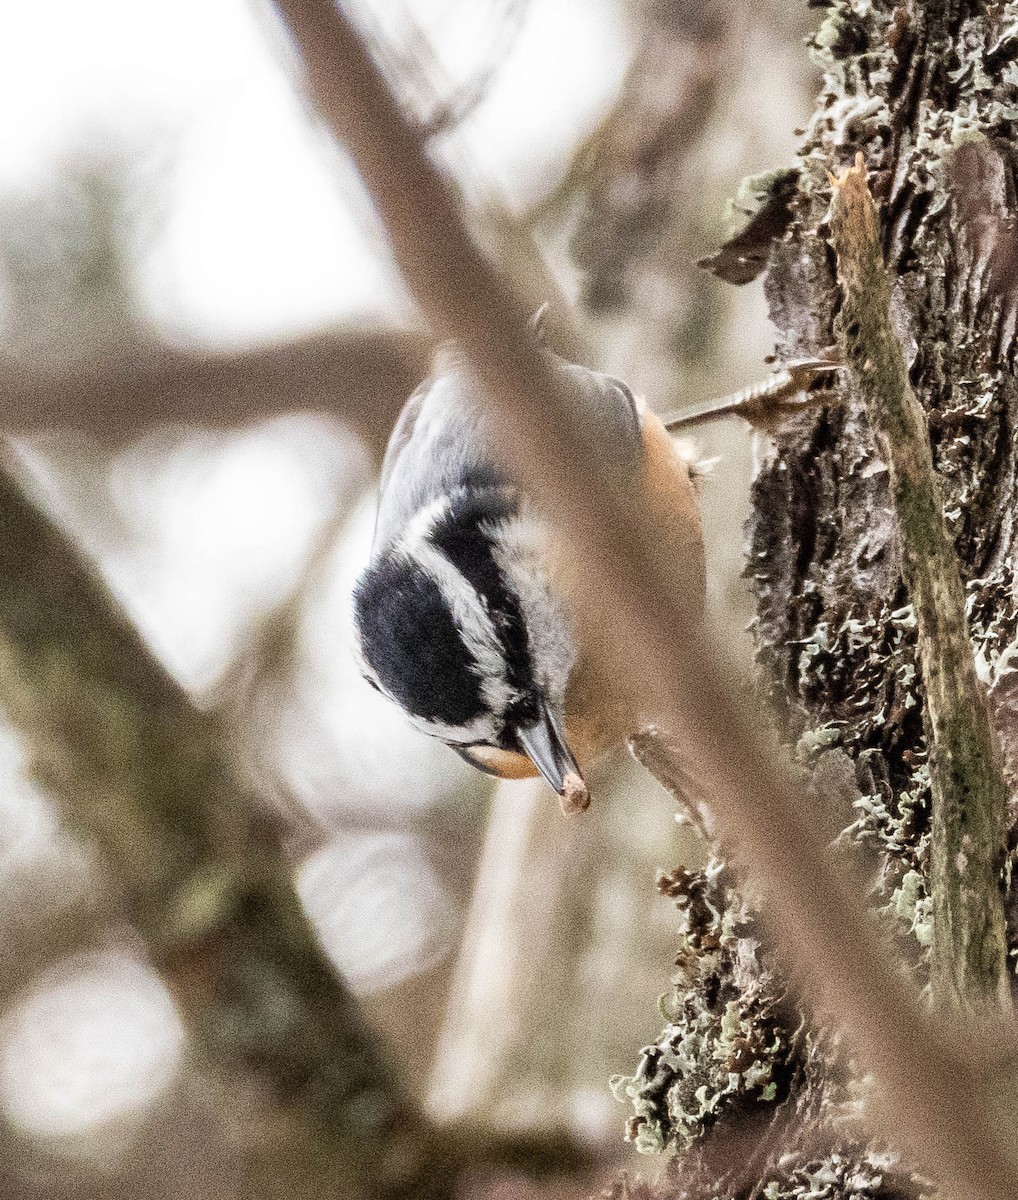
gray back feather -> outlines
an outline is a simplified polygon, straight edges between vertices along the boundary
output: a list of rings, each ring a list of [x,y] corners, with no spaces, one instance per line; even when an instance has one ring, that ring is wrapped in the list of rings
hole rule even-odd
[[[437,356],[442,369],[421,384],[405,405],[390,438],[382,468],[379,503],[372,557],[376,557],[400,535],[409,520],[421,509],[461,487],[467,480],[482,478],[511,485],[511,474],[493,462],[489,449],[488,425],[476,384],[466,367],[445,349]],[[631,393],[616,379],[563,360],[550,352],[545,352],[560,381],[583,411],[585,426],[595,433],[602,447],[617,454],[620,467],[637,470],[641,457],[641,425]]]

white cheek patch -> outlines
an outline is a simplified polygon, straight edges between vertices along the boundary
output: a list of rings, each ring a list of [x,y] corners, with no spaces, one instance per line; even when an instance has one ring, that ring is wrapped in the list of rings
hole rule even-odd
[[[562,707],[569,677],[576,658],[576,648],[570,620],[565,608],[552,589],[545,563],[548,541],[544,526],[536,517],[521,516],[504,523],[487,527],[485,531],[491,539],[495,561],[519,599],[529,637],[531,661],[536,680],[553,706]]]

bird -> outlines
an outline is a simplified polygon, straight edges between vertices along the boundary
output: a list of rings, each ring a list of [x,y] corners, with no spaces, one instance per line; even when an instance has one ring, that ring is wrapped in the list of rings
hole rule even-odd
[[[623,744],[641,720],[636,692],[609,686],[599,656],[584,651],[575,586],[561,562],[564,544],[506,466],[495,459],[484,398],[466,360],[453,343],[438,349],[432,373],[407,400],[392,433],[382,464],[375,529],[368,562],[353,591],[355,650],[366,681],[400,707],[417,729],[444,742],[462,758],[485,773],[510,780],[542,775],[559,797],[564,812],[582,812],[591,802],[585,774],[601,755]],[[538,344],[560,387],[577,405],[619,467],[639,477],[637,494],[667,551],[675,556],[692,612],[702,613],[705,587],[703,537],[689,455],[679,454],[659,418],[622,380],[564,359]]]

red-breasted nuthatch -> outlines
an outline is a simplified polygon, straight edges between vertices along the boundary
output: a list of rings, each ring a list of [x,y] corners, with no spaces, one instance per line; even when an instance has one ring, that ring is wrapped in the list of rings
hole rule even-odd
[[[453,350],[440,350],[435,373],[408,399],[391,437],[383,463],[377,520],[369,564],[355,588],[354,609],[358,648],[366,680],[403,708],[416,728],[443,741],[480,770],[506,779],[542,775],[562,798],[563,808],[582,809],[590,802],[581,771],[601,752],[621,744],[638,726],[635,698],[599,685],[596,665],[579,644],[568,573],[556,567],[556,541],[504,466],[496,465],[489,453],[486,418],[472,378]],[[621,381],[542,352],[607,449],[611,448],[624,468],[641,474],[639,494],[664,543],[680,563],[692,606],[703,607],[704,569],[700,516],[688,465],[675,451],[663,424]]]

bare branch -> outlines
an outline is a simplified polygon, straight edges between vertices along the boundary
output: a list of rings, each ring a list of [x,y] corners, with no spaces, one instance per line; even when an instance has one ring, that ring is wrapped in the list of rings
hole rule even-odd
[[[276,0],[305,62],[311,92],[322,113],[349,149],[374,199],[405,277],[437,333],[457,338],[479,381],[496,403],[502,451],[532,493],[553,508],[581,561],[601,642],[619,672],[627,668],[659,703],[664,725],[676,732],[704,773],[719,824],[744,857],[762,894],[785,956],[850,1036],[859,1060],[882,1086],[886,1127],[924,1167],[965,1197],[993,1197],[1018,1191],[1018,1169],[1009,1149],[995,1135],[983,1083],[970,1058],[951,1053],[903,988],[896,969],[878,949],[854,890],[835,873],[817,831],[803,817],[811,806],[760,732],[758,719],[738,703],[706,632],[691,618],[679,575],[657,552],[627,487],[583,429],[529,341],[519,303],[471,242],[447,190],[344,16],[327,0]],[[959,1104],[970,1113],[964,1129],[958,1126]]]
[[[437,103],[424,124],[425,137],[440,138],[452,132],[469,119],[489,94],[506,59],[512,51],[525,24],[532,0],[508,0],[494,39],[482,61],[470,77],[451,94]]]
[[[18,434],[51,427],[85,430],[103,441],[120,442],[162,423],[184,421],[224,427],[290,410],[322,409],[352,421],[379,456],[403,401],[425,374],[432,344],[425,335],[405,330],[375,330],[355,326],[284,343],[235,353],[182,351],[161,347],[141,347],[127,354],[89,361],[61,371],[30,370],[11,360],[0,361],[0,424],[7,433]]]

